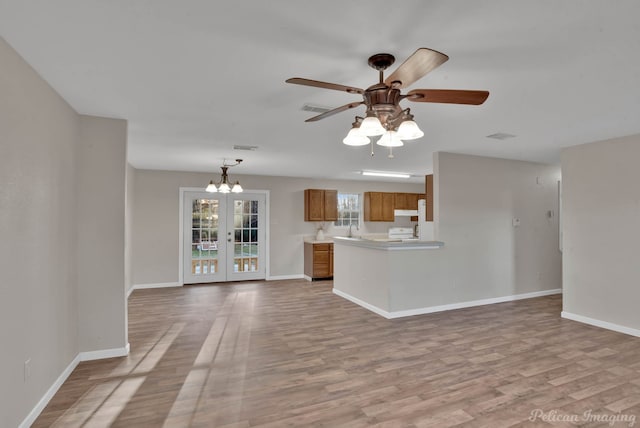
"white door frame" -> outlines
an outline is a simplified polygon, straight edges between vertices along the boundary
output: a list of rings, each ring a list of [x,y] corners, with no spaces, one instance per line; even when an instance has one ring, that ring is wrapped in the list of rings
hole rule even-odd
[[[178,241],[179,245],[179,273],[178,282],[179,286],[184,286],[184,215],[184,197],[186,192],[201,192],[205,189],[201,187],[179,187],[179,220],[178,224],[179,228],[179,237]],[[256,193],[265,195],[265,211],[264,215],[265,223],[265,248],[266,250],[264,259],[265,261],[265,279],[270,279],[270,215],[270,190],[243,190],[247,193]]]

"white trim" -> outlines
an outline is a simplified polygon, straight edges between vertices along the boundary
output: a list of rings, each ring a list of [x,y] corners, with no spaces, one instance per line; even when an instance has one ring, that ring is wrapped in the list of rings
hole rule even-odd
[[[67,379],[80,362],[80,355],[78,354],[64,370],[42,397],[31,411],[18,427],[19,428],[28,428],[33,424],[42,411],[57,392],[62,385]]]
[[[564,311],[561,312],[561,317],[567,319],[594,326],[618,332],[637,337],[640,337],[640,330],[605,321],[600,320]]]
[[[130,351],[130,345],[128,342],[125,347],[94,351],[82,352],[78,353],[68,366],[62,372],[26,417],[17,428],[29,428],[36,420],[42,411],[75,369],[80,362],[107,358],[120,357],[128,355]]]
[[[305,274],[304,273],[303,278],[306,280],[311,282],[312,280],[313,282],[313,278]]]
[[[392,319],[410,316],[426,314],[445,311],[506,302],[558,294],[562,294],[562,289],[555,289],[500,297],[435,306],[398,311],[389,312],[376,307],[350,295],[334,288],[333,293],[353,302],[371,311],[388,319]]]
[[[348,300],[385,318],[390,319],[389,312],[383,310],[375,306],[365,302],[348,294],[334,288],[332,288],[333,293]]]
[[[289,275],[283,275],[269,276],[267,277],[267,281],[287,280],[298,279],[307,279],[305,278],[307,277],[302,274],[293,274]]]
[[[125,347],[119,348],[114,348],[102,350],[81,352],[77,355],[80,361],[89,361],[110,358],[127,356],[130,351],[130,345],[128,342]]]
[[[167,282],[165,283],[157,283],[141,284],[137,284],[133,286],[133,289],[142,289],[161,288],[182,287],[183,285],[178,282]]]

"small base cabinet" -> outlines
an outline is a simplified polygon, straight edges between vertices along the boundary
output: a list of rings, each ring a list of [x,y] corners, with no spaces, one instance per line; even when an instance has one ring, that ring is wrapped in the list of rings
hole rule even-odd
[[[318,243],[304,242],[304,275],[307,280],[330,279],[333,277],[333,243]]]

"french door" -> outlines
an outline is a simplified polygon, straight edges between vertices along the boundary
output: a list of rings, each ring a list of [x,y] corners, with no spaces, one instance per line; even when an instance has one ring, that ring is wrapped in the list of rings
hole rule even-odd
[[[185,284],[262,279],[266,277],[265,261],[266,257],[265,226],[266,196],[259,193],[231,193],[227,194],[200,192],[185,192],[183,204],[184,233],[183,250],[184,257],[183,270],[183,280]]]

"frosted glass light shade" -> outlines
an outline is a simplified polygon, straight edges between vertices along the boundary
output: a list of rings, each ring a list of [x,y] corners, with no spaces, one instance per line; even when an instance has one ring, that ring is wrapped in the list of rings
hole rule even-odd
[[[407,140],[411,140],[423,137],[424,133],[413,120],[404,120],[400,125],[397,132],[400,139]]]
[[[380,121],[377,117],[373,116],[367,116],[363,121],[359,128],[362,134],[366,136],[373,136],[382,135],[385,131],[384,127],[381,125]]]
[[[371,140],[367,136],[363,134],[360,128],[353,128],[349,130],[347,136],[343,140],[343,144],[351,146],[361,146],[369,144]]]
[[[218,191],[222,193],[229,193],[231,190],[230,186],[225,182],[224,182],[220,184]]]
[[[378,145],[386,147],[398,147],[403,146],[403,142],[398,136],[396,131],[386,131],[380,138],[377,142]]]
[[[214,193],[217,192],[217,189],[213,181],[211,180],[207,187],[206,187],[205,191],[210,193]]]
[[[235,193],[239,193],[243,192],[243,190],[239,182],[240,181],[236,181],[236,182],[233,186],[231,190],[231,192]]]

